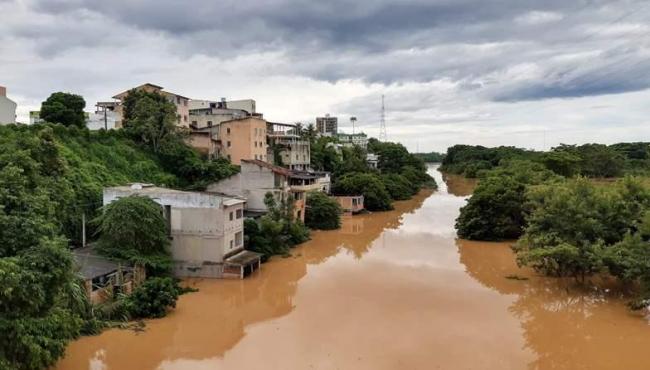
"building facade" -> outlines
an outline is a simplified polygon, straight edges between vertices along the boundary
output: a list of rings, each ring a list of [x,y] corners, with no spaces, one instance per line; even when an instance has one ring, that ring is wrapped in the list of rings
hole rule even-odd
[[[267,156],[270,162],[296,171],[309,171],[311,162],[310,144],[309,140],[305,140],[300,137],[297,125],[291,124],[267,122],[267,135],[269,146],[269,152]]]
[[[304,221],[306,193],[310,191],[320,191],[321,187],[317,180],[317,176],[312,174],[293,171],[258,160],[241,160],[241,172],[209,186],[208,191],[217,192],[245,198],[246,202],[246,209],[251,212],[264,213],[268,211],[264,199],[267,193],[271,193],[278,203],[290,199],[294,199],[294,212],[297,219]]]
[[[7,92],[6,87],[0,86],[0,124],[16,124],[16,112],[17,104],[13,101],[7,97]]]
[[[219,125],[219,135],[218,139],[220,144],[219,155],[228,158],[232,164],[239,165],[242,160],[254,160],[267,161],[267,124],[265,120],[260,118],[251,116],[223,122]]]
[[[341,144],[348,147],[355,146],[359,146],[365,150],[367,149],[368,139],[367,135],[365,133],[351,134],[340,133],[336,135],[338,139]]]
[[[259,267],[259,258],[244,249],[243,211],[245,200],[202,192],[188,192],[156,187],[144,184],[135,184],[130,186],[106,188],[103,193],[103,204],[107,205],[119,198],[135,195],[148,197],[160,204],[169,226],[169,232],[172,243],[171,249],[175,275],[181,277],[210,277],[214,278],[233,277],[244,277],[247,271],[251,272]]]
[[[338,132],[338,118],[327,114],[323,117],[316,117],[316,126],[317,130],[321,135],[326,136],[336,136]]]
[[[115,105],[113,110],[115,111],[119,119],[116,123],[116,128],[121,128],[123,125],[123,107],[122,102],[131,90],[141,90],[152,93],[158,93],[166,97],[169,102],[173,103],[176,108],[177,119],[176,124],[177,126],[182,127],[189,128],[190,124],[189,113],[189,98],[163,90],[163,87],[149,83],[144,84],[120,93],[112,97],[112,98],[116,100]]]

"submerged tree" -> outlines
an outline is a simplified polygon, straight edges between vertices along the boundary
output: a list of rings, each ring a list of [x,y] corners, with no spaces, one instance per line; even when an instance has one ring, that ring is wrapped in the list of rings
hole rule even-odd
[[[312,192],[307,195],[307,198],[305,220],[305,224],[309,227],[313,229],[331,230],[340,228],[341,222],[341,215],[342,211],[341,207],[337,201],[329,197],[325,194],[321,192]]]

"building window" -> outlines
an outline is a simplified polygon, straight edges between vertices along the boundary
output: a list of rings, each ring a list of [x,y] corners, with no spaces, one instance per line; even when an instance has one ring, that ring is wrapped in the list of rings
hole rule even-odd
[[[230,249],[233,249],[234,245],[234,241],[232,240],[230,240]]]
[[[255,142],[255,146],[257,149],[258,145],[258,143],[256,140]]]
[[[236,217],[237,219],[241,219],[243,216],[243,210],[241,209],[237,209],[236,212]]]
[[[180,106],[181,102],[181,98],[177,96],[176,99],[177,104],[179,104]]]
[[[227,147],[229,147],[230,149],[231,145],[231,141],[227,141]]]
[[[197,125],[197,121],[194,120],[190,123],[195,126]]]
[[[208,127],[212,127],[213,123],[212,121],[207,121],[207,123]]]
[[[186,115],[182,116],[184,117],[184,121],[187,122],[188,120],[188,116]]]
[[[231,131],[229,127],[227,129],[227,134],[230,134]]]
[[[188,105],[188,103],[187,99],[184,99],[183,101],[183,105],[186,106]]]
[[[228,153],[227,158],[230,162],[231,158],[231,155],[229,154]]]
[[[229,214],[229,220],[232,221],[233,221],[234,217],[234,213],[231,211]]]
[[[235,233],[235,245],[238,247],[242,245],[243,241],[243,233],[242,231]]]

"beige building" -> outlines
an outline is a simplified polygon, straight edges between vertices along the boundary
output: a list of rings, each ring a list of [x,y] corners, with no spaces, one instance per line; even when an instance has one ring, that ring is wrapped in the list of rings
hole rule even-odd
[[[269,162],[286,167],[292,170],[303,171],[309,171],[311,167],[310,146],[309,140],[303,140],[300,136],[298,126],[293,124],[267,122],[267,135],[269,144],[277,149],[279,153],[279,159],[282,163],[275,163],[276,159],[270,146],[268,156]]]
[[[316,117],[316,128],[319,133],[324,136],[336,136],[338,132],[338,118],[327,114],[323,117]]]
[[[177,119],[176,126],[189,128],[190,124],[189,113],[189,98],[163,90],[163,87],[149,83],[144,84],[125,91],[113,96],[116,101],[112,109],[117,115],[117,119],[115,123],[116,128],[120,128],[123,127],[123,110],[122,101],[128,94],[132,90],[143,90],[147,92],[155,92],[167,97],[168,100],[175,105],[177,113]]]
[[[267,161],[267,140],[266,135],[267,125],[265,120],[257,117],[247,117],[223,122],[219,125],[220,156],[228,158],[232,164],[239,165],[242,160],[254,160]]]
[[[334,197],[337,201],[343,210],[344,214],[349,214],[347,215],[356,214],[365,210],[364,205],[364,199],[363,195],[359,195],[355,196],[336,196]]]
[[[293,171],[258,160],[242,160],[240,173],[234,175],[217,183],[210,185],[207,190],[246,198],[246,210],[253,212],[266,212],[267,208],[264,203],[264,199],[267,193],[272,193],[278,203],[291,197],[294,201],[294,210],[296,218],[304,222],[306,193],[310,191],[318,191],[323,190],[316,175]]]
[[[12,124],[16,123],[16,111],[17,105],[14,101],[10,100],[7,96],[6,88],[0,85],[0,124]]]
[[[103,193],[103,204],[106,205],[119,198],[134,195],[149,197],[161,205],[169,226],[175,275],[181,277],[210,277],[214,278],[237,277],[245,277],[259,267],[260,254],[244,250],[243,215],[245,200],[203,192],[188,192],[156,187],[143,184],[135,184],[130,186],[106,188]]]

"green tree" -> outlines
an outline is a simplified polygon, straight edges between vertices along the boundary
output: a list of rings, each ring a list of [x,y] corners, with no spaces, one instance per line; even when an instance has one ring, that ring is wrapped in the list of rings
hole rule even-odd
[[[418,185],[417,187],[418,182],[409,181],[406,177],[401,175],[392,173],[393,174],[382,174],[381,179],[386,188],[390,195],[391,199],[396,200],[403,200],[410,199],[419,189]]]
[[[351,173],[343,176],[336,180],[332,189],[333,193],[339,195],[364,195],[364,207],[371,211],[383,211],[392,209],[391,201],[391,197],[382,181],[377,175],[369,173]]]
[[[105,255],[145,266],[150,274],[158,274],[168,272],[171,267],[171,256],[169,250],[168,226],[162,212],[161,206],[148,197],[138,196],[130,196],[116,200],[104,207],[103,212],[93,221],[97,224],[98,242],[99,250]]]
[[[341,216],[342,210],[337,201],[329,197],[325,194],[321,192],[312,192],[307,195],[307,198],[305,220],[305,224],[309,227],[313,229],[331,230],[340,228],[341,224]]]
[[[522,233],[526,224],[525,214],[526,192],[528,186],[558,181],[557,177],[552,172],[547,170],[540,164],[524,160],[511,160],[509,161],[502,161],[502,165],[482,174],[482,179],[465,206],[461,208],[459,217],[456,221],[456,228],[460,237],[473,240],[504,240],[518,238]]]
[[[85,115],[84,110],[86,103],[82,96],[69,93],[57,92],[52,94],[42,103],[40,113],[40,118],[46,122],[55,123],[59,123],[65,126],[76,126],[81,128],[85,127]]]
[[[136,140],[150,146],[154,153],[158,153],[166,140],[174,140],[177,133],[175,124],[177,119],[176,107],[164,96],[156,92],[150,92],[135,89],[130,91],[123,100],[123,120],[124,130]]]

